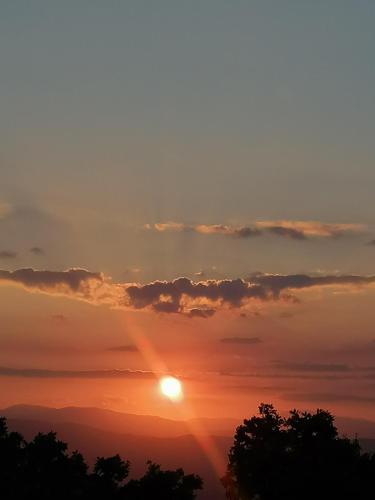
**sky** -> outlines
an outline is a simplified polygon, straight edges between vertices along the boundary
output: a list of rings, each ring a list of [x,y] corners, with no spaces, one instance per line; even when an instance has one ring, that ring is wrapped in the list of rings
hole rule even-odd
[[[1,1],[0,31],[0,407],[22,403],[56,406],[94,406],[128,412],[179,418],[187,415],[245,417],[253,413],[260,402],[273,402],[279,409],[325,407],[337,414],[375,419],[375,371],[374,288],[375,222],[373,211],[375,106],[374,28],[375,4],[371,0],[199,1],[32,1]],[[160,396],[156,383],[163,373],[173,374],[183,381],[184,403],[174,404]]]

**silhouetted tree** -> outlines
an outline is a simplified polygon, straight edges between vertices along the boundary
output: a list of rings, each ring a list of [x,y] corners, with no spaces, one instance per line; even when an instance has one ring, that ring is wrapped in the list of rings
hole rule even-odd
[[[288,418],[282,418],[271,404],[262,404],[259,408],[259,416],[252,417],[237,428],[234,439],[234,444],[230,451],[227,473],[223,480],[228,499],[235,500],[369,500],[375,498],[375,456],[361,452],[358,441],[338,436],[333,417],[329,412],[318,409],[314,414],[292,410]]]
[[[124,498],[129,498],[133,500],[148,500],[152,499],[159,500],[194,500],[196,497],[195,490],[202,489],[202,479],[198,476],[193,474],[189,475],[185,475],[183,469],[178,469],[174,471],[162,471],[158,465],[148,461],[148,468],[146,474],[138,480],[131,480],[124,486],[123,491],[125,494]]]
[[[121,483],[125,480],[129,473],[129,469],[130,465],[129,462],[124,462],[118,454],[114,456],[106,458],[102,457],[98,457],[94,467],[94,471],[90,478],[90,496],[92,499],[111,498],[117,498],[119,495],[119,490]]]
[[[194,500],[195,491],[202,488],[202,481],[197,475],[185,475],[181,468],[174,471],[162,471],[158,465],[149,462],[145,475],[137,480],[125,481],[128,476],[130,464],[118,455],[111,457],[98,457],[92,472],[90,473],[82,455],[78,452],[68,453],[67,444],[57,439],[55,433],[37,434],[32,441],[26,442],[20,434],[8,431],[5,418],[0,418],[0,500]]]

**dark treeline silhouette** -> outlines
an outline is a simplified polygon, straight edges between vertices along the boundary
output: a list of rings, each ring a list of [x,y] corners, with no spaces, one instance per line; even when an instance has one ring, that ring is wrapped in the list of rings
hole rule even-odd
[[[339,436],[332,416],[329,412],[321,410],[311,413],[292,410],[287,418],[282,418],[271,404],[262,404],[259,408],[259,416],[252,417],[237,428],[234,439],[234,444],[230,451],[227,475],[222,479],[229,500],[373,500],[375,496],[375,455],[362,453],[358,441]]]
[[[233,445],[229,453],[227,472],[222,481],[229,500],[371,500],[375,499],[375,455],[361,452],[358,441],[339,436],[332,416],[328,411],[321,410],[311,413],[292,410],[287,418],[281,417],[271,404],[262,404],[259,408],[259,414],[245,421],[236,431]],[[130,463],[117,455],[106,458],[99,457],[91,471],[79,451],[68,453],[67,444],[58,440],[55,433],[38,434],[28,443],[18,432],[8,432],[5,418],[0,418],[0,500],[194,500],[198,490],[202,489],[202,479],[194,474],[186,475],[182,469],[162,471],[159,465],[149,462],[145,473],[140,479],[129,479]]]
[[[8,431],[5,418],[0,418],[0,500],[163,500],[192,500],[196,498],[196,491],[202,488],[202,479],[194,474],[186,475],[182,469],[171,471],[162,471],[159,465],[149,462],[146,473],[139,479],[126,480],[129,474],[130,464],[118,455],[106,458],[102,457],[98,458],[92,471],[90,471],[82,455],[78,452],[68,453],[67,444],[57,439],[55,433],[37,434],[32,441],[28,442],[18,433]]]

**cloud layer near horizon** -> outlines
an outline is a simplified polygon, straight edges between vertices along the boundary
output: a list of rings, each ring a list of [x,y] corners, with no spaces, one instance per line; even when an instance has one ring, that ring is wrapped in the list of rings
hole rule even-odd
[[[111,307],[141,310],[152,310],[156,312],[185,314],[190,317],[209,318],[217,311],[224,309],[243,309],[252,301],[288,301],[297,302],[294,291],[320,287],[334,286],[342,288],[367,286],[375,283],[375,276],[343,275],[325,275],[313,276],[302,274],[291,275],[255,274],[245,279],[231,279],[196,281],[183,277],[170,281],[154,281],[146,284],[128,283],[113,283],[111,279],[98,272],[91,272],[84,269],[71,269],[64,271],[36,270],[28,268],[12,271],[0,270],[0,285],[12,284],[22,286],[27,290],[41,292],[53,295],[62,295],[96,304],[106,304]]]
[[[366,228],[364,224],[344,223],[325,223],[317,221],[276,220],[274,221],[257,221],[252,225],[239,226],[222,224],[201,224],[191,225],[172,221],[168,222],[151,224],[146,224],[145,229],[152,230],[159,232],[191,232],[206,235],[217,234],[242,239],[259,236],[265,233],[269,233],[286,238],[298,240],[304,240],[315,237],[324,238],[336,238],[345,234],[358,233],[363,232]]]
[[[151,371],[133,370],[128,369],[118,370],[51,370],[35,368],[20,368],[0,367],[0,376],[11,377],[40,378],[82,378],[89,379],[108,378],[112,379],[121,378],[133,378],[152,379],[156,377],[155,373]]]

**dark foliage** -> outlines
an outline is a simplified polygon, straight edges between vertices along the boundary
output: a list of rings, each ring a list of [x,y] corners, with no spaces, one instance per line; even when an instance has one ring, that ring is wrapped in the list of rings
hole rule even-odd
[[[20,434],[8,431],[5,418],[0,418],[0,500],[167,500],[194,500],[196,496],[195,492],[203,487],[201,477],[194,475],[185,475],[182,469],[171,471],[162,471],[158,465],[149,462],[147,471],[143,477],[126,481],[129,473],[130,463],[122,460],[119,454],[109,458],[99,457],[91,473],[82,456],[79,452],[68,453],[66,444],[58,440],[55,433],[39,434],[30,442],[26,442]]]
[[[314,414],[291,410],[289,417],[283,419],[271,405],[263,404],[259,408],[259,416],[252,417],[237,428],[234,439],[234,444],[229,454],[229,461],[227,473],[223,480],[228,499],[235,500],[367,500],[375,499],[375,456],[361,452],[358,441],[339,436],[332,416],[328,411],[318,410]]]

